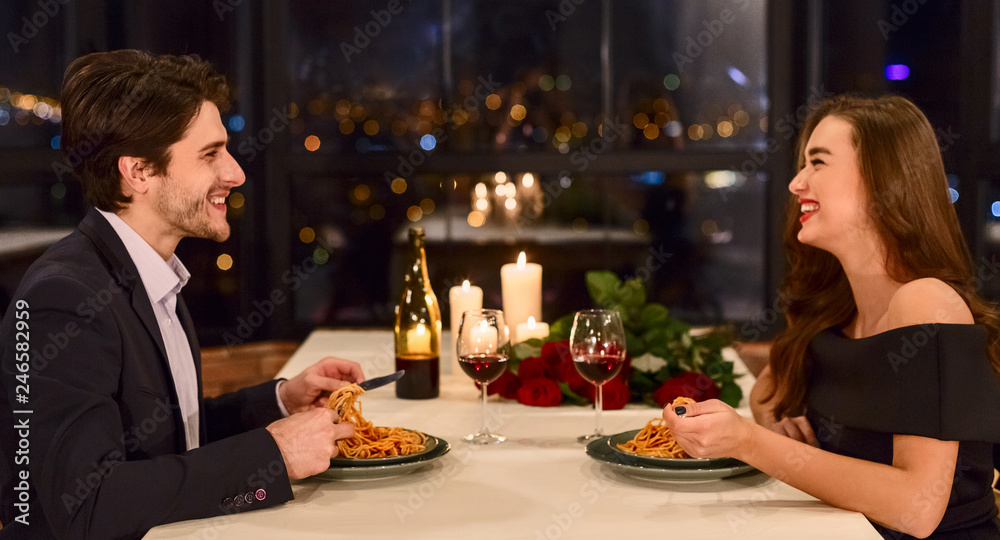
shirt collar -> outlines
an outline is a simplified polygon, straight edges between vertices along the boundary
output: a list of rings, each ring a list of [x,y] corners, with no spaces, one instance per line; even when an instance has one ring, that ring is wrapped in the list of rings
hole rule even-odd
[[[97,209],[100,214],[104,217],[114,229],[123,243],[130,257],[136,266],[150,300],[154,302],[161,302],[169,295],[177,295],[186,284],[191,276],[176,254],[171,255],[170,259],[165,261],[159,255],[142,237],[116,214]]]

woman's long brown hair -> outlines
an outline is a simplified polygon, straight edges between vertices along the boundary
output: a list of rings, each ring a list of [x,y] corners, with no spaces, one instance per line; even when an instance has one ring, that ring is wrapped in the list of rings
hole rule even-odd
[[[804,168],[806,143],[822,118],[833,115],[853,125],[852,140],[867,200],[866,213],[886,250],[885,265],[890,278],[903,283],[922,278],[936,278],[950,285],[966,302],[977,324],[985,326],[988,332],[988,354],[995,369],[1000,373],[1000,321],[995,307],[979,296],[970,255],[949,196],[947,181],[935,134],[928,120],[912,102],[899,96],[872,98],[838,96],[820,103],[805,122],[798,144],[798,170]],[[856,315],[857,309],[849,282],[838,260],[831,253],[800,243],[796,237],[801,228],[798,198],[791,196],[783,238],[791,266],[779,296],[779,304],[785,311],[787,327],[774,341],[769,361],[774,383],[765,401],[777,400],[773,409],[776,418],[802,414],[809,377],[809,368],[806,356],[808,344],[814,336],[825,328],[847,326]]]

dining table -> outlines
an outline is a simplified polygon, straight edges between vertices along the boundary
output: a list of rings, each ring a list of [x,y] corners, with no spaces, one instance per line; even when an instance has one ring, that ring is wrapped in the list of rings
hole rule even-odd
[[[301,538],[432,539],[518,539],[545,540],[586,538],[767,539],[878,539],[882,538],[862,514],[836,508],[750,467],[734,469],[732,475],[647,474],[641,469],[591,457],[576,437],[595,430],[594,407],[562,404],[554,407],[529,406],[491,395],[486,408],[485,425],[508,438],[501,444],[476,446],[462,439],[485,422],[479,389],[459,368],[447,345],[442,346],[439,398],[409,401],[397,398],[392,384],[361,395],[362,416],[380,426],[398,426],[432,435],[437,446],[427,459],[364,469],[332,468],[324,473],[291,483],[295,499],[282,505],[261,510],[167,524],[152,529],[145,538],[241,539]],[[330,356],[357,361],[368,378],[396,371],[392,330],[314,329],[276,376],[290,379],[320,359]],[[623,409],[603,411],[604,433],[614,434],[642,427],[662,411],[634,402]],[[745,398],[737,411],[750,416],[747,398],[754,379],[732,349],[723,351],[732,362]],[[446,331],[441,344],[451,343]]]

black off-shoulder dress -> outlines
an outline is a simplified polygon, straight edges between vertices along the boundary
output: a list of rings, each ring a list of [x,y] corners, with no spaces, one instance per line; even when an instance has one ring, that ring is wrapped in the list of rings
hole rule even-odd
[[[816,334],[809,346],[807,360],[810,372],[807,400],[807,416],[823,449],[839,454],[885,464],[892,463],[892,434],[903,434],[960,441],[957,463],[947,510],[938,528],[930,539],[1000,539],[1000,526],[992,490],[995,444],[1000,442],[1000,379],[994,371],[986,354],[987,333],[984,327],[976,325],[929,324],[899,328],[866,338],[851,339],[834,327]],[[927,510],[928,498],[915,492],[912,511],[914,515]],[[884,538],[901,539],[911,537],[875,524]]]

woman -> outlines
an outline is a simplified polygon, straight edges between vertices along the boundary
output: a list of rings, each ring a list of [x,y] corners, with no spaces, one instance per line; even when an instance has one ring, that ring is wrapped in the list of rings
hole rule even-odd
[[[992,495],[993,443],[1000,442],[1000,423],[993,418],[1000,407],[1000,327],[995,309],[977,295],[968,251],[947,193],[947,182],[933,129],[918,108],[906,99],[894,96],[872,99],[844,96],[822,102],[805,123],[799,146],[799,172],[788,187],[793,194],[785,240],[792,268],[782,290],[788,326],[773,346],[769,364],[751,394],[760,425],[740,416],[731,408],[715,400],[664,410],[663,417],[684,449],[694,457],[735,457],[835,506],[863,513],[886,538],[1000,538],[1000,524]]]

